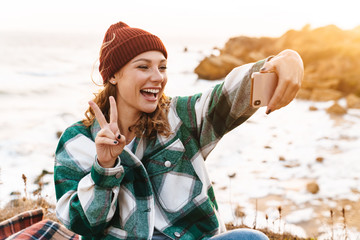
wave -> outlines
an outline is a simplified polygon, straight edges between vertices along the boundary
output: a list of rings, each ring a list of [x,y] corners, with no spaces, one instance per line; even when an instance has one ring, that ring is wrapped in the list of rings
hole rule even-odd
[[[17,71],[17,74],[29,76],[36,77],[52,77],[61,75],[61,73],[59,72],[43,72],[27,71]]]

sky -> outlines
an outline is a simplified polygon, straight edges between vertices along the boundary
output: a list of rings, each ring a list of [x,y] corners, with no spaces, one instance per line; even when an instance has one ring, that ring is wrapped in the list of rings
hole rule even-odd
[[[300,30],[305,24],[310,24],[313,28],[333,24],[345,29],[350,29],[360,25],[360,17],[358,13],[360,6],[360,1],[356,0],[268,0],[186,0],[177,1],[165,0],[96,0],[13,0],[3,2],[0,6],[0,33],[6,30],[17,31],[46,32],[83,32],[103,35],[108,27],[113,23],[123,21],[129,25],[147,30],[157,35],[162,39],[182,41],[213,41],[214,43],[223,42],[230,37],[241,35],[278,37],[290,29]]]

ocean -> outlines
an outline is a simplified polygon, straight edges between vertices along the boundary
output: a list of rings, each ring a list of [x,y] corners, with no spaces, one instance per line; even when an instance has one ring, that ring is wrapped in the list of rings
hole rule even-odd
[[[360,110],[350,109],[345,116],[330,116],[325,111],[333,102],[312,103],[308,101],[294,100],[291,104],[266,116],[264,107],[260,109],[248,121],[234,130],[223,138],[207,160],[207,167],[211,176],[219,203],[220,210],[226,222],[245,223],[251,226],[256,218],[257,227],[271,225],[274,230],[286,230],[294,232],[301,236],[311,235],[314,227],[319,231],[327,226],[324,222],[327,215],[327,209],[337,209],[344,200],[349,201],[345,206],[348,211],[353,211],[360,198],[359,158],[360,154],[360,132],[357,126],[360,122]],[[33,181],[44,170],[53,172],[54,156],[59,134],[69,125],[82,119],[88,106],[88,102],[99,89],[100,76],[97,71],[97,59],[103,36],[87,34],[58,34],[23,32],[0,32],[0,184],[0,207],[19,194],[24,195],[23,173],[27,178],[27,190],[29,194],[37,188]],[[168,82],[166,92],[169,96],[194,94],[208,88],[222,81],[207,81],[199,79],[192,71],[203,57],[216,52],[211,43],[198,44],[166,43],[168,50]],[[44,177],[44,188],[41,195],[49,201],[55,203],[53,177],[50,173]],[[307,184],[314,181],[319,185],[320,191],[314,195],[306,190]],[[354,228],[349,229],[349,235],[358,236],[360,220],[355,218]],[[238,218],[233,211],[240,208],[245,213],[245,217]],[[277,210],[280,205],[285,209],[283,218],[279,220]],[[315,106],[318,111],[309,111],[309,106]],[[341,99],[339,103],[345,107],[345,100]],[[266,221],[266,214],[271,220]],[[315,161],[321,157],[323,161]]]

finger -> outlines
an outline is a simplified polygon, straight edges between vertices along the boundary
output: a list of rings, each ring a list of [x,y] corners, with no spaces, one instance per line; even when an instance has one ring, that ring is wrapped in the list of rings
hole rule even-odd
[[[271,62],[265,62],[265,63],[261,69],[260,70],[261,73],[271,72],[275,72],[276,70],[275,63],[273,59]]]
[[[286,87],[286,92],[285,90],[284,95],[278,106],[278,109],[285,106],[291,102],[296,96],[297,93],[301,86],[301,81],[296,79],[298,78],[296,77],[292,78],[290,79],[292,80],[287,80],[288,83]]]
[[[126,143],[126,139],[124,135],[121,135],[120,131],[118,130],[116,133],[116,139],[121,143],[119,144],[123,143]]]
[[[119,141],[119,143],[112,148],[111,147],[112,153],[110,153],[114,156],[117,156],[121,154],[125,146],[125,142],[121,143]]]
[[[111,96],[109,97],[110,105],[110,123],[117,123],[118,119],[118,115],[117,110],[116,102],[113,96]]]
[[[276,88],[272,97],[271,98],[269,103],[267,107],[266,113],[269,114],[270,112],[275,110],[278,109],[277,107],[281,101],[283,97],[287,87],[288,83],[289,82],[285,81],[280,82],[279,80],[279,84]]]
[[[117,140],[115,134],[108,128],[103,128],[105,129],[101,129],[97,134],[97,136],[102,137],[106,137],[110,139]]]
[[[115,146],[113,145],[117,145],[120,143],[116,140],[105,137],[101,137],[97,136],[95,140],[96,145],[97,144],[110,145]]]
[[[282,83],[279,87],[283,88],[284,91],[283,92],[279,91],[281,95],[279,95],[279,98],[275,100],[274,104],[270,102],[268,105],[267,114],[270,108],[270,112],[281,108],[289,104],[295,97],[297,93],[300,88],[300,84],[298,84],[291,80],[286,80],[282,82]]]
[[[284,96],[279,104],[279,108],[281,108],[287,105],[295,98],[299,88],[298,85],[296,85],[288,84],[290,85],[287,89],[284,94]]]
[[[287,105],[293,100],[295,99],[297,94],[299,90],[296,86],[295,88],[290,89],[288,95],[288,100],[283,102],[282,104],[281,102],[281,107],[285,107]]]
[[[89,101],[89,104],[90,106],[93,110],[95,114],[95,116],[97,120],[98,121],[101,128],[104,128],[106,126],[107,122],[103,114],[98,106],[95,102],[91,101]]]
[[[280,109],[281,108],[289,104],[293,99],[295,95],[294,96],[293,91],[292,89],[288,87],[285,91],[283,95],[283,96],[280,101],[277,105],[274,110]]]

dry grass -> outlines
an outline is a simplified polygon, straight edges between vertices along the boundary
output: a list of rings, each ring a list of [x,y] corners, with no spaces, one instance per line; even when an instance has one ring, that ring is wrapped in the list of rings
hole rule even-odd
[[[38,190],[34,193],[30,195],[27,191],[27,179],[25,175],[23,175],[24,188],[24,192],[23,196],[19,195],[9,202],[2,208],[0,208],[0,222],[1,222],[23,212],[36,209],[42,208],[44,211],[44,218],[59,222],[55,214],[55,205],[48,203],[45,198],[41,196],[42,184],[41,180],[44,173],[42,173],[37,181],[37,183],[39,186]],[[263,232],[268,236],[270,240],[313,240],[317,237],[309,238],[302,238],[286,232],[280,233],[276,233],[270,229],[267,228],[263,229],[256,228],[256,221],[255,219],[253,227],[246,226],[242,223],[239,225],[235,225],[231,223],[226,224],[227,229],[230,230],[240,228],[251,228],[256,229]],[[343,225],[343,229],[345,233],[342,239],[349,239],[347,232],[347,225],[346,212],[344,208],[342,209]],[[331,234],[331,240],[334,240],[334,214],[333,210],[330,210],[330,218],[329,220],[332,233]],[[234,211],[236,216],[242,218],[246,215],[240,210],[238,209]],[[281,221],[282,213],[282,208],[280,205],[278,208],[279,215],[279,219],[277,219]],[[268,218],[266,215],[266,221]]]
[[[42,187],[42,183],[41,179],[43,175],[39,175],[40,179],[37,183],[39,187],[37,191],[31,195],[27,192],[27,178],[23,173],[22,178],[24,185],[24,194],[22,197],[19,193],[14,199],[7,203],[4,207],[0,208],[0,222],[10,218],[16,215],[26,211],[42,208],[44,211],[44,218],[59,222],[55,214],[55,205],[48,203],[45,199],[41,194]]]
[[[33,199],[22,197],[24,198],[20,198],[12,200],[8,203],[2,208],[0,210],[0,222],[10,218],[16,215],[26,211],[33,210],[41,208],[44,210],[44,218],[53,220],[58,222],[54,212],[55,208],[55,206],[50,204],[47,202],[42,198],[37,199]]]

